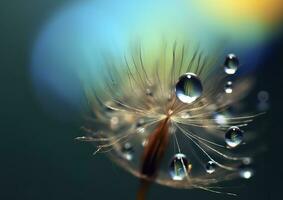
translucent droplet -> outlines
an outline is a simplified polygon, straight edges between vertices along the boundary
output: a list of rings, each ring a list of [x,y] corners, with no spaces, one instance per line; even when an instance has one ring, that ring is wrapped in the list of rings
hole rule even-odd
[[[244,178],[245,179],[249,179],[253,177],[254,173],[253,167],[252,169],[249,165],[244,165],[240,167],[239,173],[240,177]]]
[[[130,160],[134,159],[133,158],[133,155],[134,151],[133,146],[128,142],[126,143],[122,146],[122,150],[121,150],[125,159]]]
[[[216,165],[213,161],[209,161],[206,166],[206,172],[210,174],[214,173],[216,169]]]
[[[180,153],[176,154],[175,154],[170,164],[169,169],[169,173],[172,179],[175,180],[182,180],[186,177],[189,172],[189,171],[191,168],[185,155]]]
[[[148,88],[146,90],[146,95],[149,96],[153,96],[152,90]]]
[[[142,118],[141,118],[137,120],[136,127],[141,127],[145,125],[145,120]]]
[[[232,54],[228,54],[226,57],[224,65],[224,71],[228,74],[230,75],[235,74],[239,66],[239,60],[236,55]]]
[[[257,96],[259,101],[262,102],[267,102],[269,99],[269,93],[266,91],[260,91]]]
[[[230,81],[228,81],[225,86],[224,89],[225,93],[229,94],[232,93],[233,89],[232,87],[233,83]]]
[[[119,126],[119,118],[116,116],[115,116],[111,118],[110,121],[110,127],[112,130],[116,130]]]
[[[216,123],[221,126],[225,125],[229,122],[229,118],[231,118],[231,116],[230,112],[226,111],[224,112],[214,112],[213,114],[213,118],[215,122]]]
[[[202,94],[203,88],[202,89],[202,84],[200,80],[195,74],[191,73],[186,73],[180,77],[176,85],[175,91],[178,98],[178,99],[184,103],[191,103],[197,100]]]
[[[237,146],[242,143],[243,139],[243,131],[237,127],[235,126],[233,126],[229,128],[225,135],[225,141],[228,146],[233,148]]]
[[[141,127],[139,127],[138,129],[137,127],[137,132],[138,134],[142,134],[145,133],[145,128]]]
[[[253,161],[254,160],[250,157],[246,157],[245,159],[244,157],[242,161],[244,165],[250,165]]]

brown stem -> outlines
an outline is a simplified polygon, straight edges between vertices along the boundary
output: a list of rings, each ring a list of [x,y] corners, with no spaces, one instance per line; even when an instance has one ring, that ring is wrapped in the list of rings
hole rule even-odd
[[[150,135],[148,139],[148,142],[145,148],[143,153],[142,160],[141,174],[142,174],[148,178],[149,180],[142,179],[140,187],[137,196],[137,200],[145,200],[145,197],[150,185],[151,181],[152,181],[156,178],[159,167],[160,164],[165,152],[166,148],[168,144],[169,136],[168,132],[169,128],[168,123],[169,117],[168,117],[161,122],[160,122],[156,129]]]

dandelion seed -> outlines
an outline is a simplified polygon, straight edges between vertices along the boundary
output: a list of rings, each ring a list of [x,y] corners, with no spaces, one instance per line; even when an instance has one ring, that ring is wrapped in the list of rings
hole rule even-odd
[[[247,156],[241,157],[234,157],[230,147],[235,147],[242,143],[243,133],[240,127],[245,126],[253,120],[257,115],[240,116],[224,115],[231,105],[236,103],[248,90],[250,86],[249,81],[243,81],[233,87],[233,93],[226,95],[223,89],[226,75],[221,68],[216,71],[214,66],[221,66],[216,63],[215,54],[207,57],[199,50],[190,49],[185,46],[174,44],[158,57],[150,58],[143,57],[143,53],[140,47],[133,55],[125,56],[121,63],[114,63],[105,67],[105,77],[104,81],[94,86],[86,84],[86,95],[90,104],[90,108],[95,116],[86,126],[85,130],[97,129],[89,132],[100,130],[98,135],[81,137],[80,140],[96,143],[99,152],[106,152],[112,160],[135,176],[141,179],[141,184],[137,199],[143,199],[151,181],[174,188],[198,188],[219,193],[219,191],[214,191],[210,186],[219,182],[235,178],[242,171],[238,167]],[[229,54],[225,61],[225,72],[229,74],[235,74],[239,64],[238,59],[235,55]],[[154,60],[151,65],[150,60]]]

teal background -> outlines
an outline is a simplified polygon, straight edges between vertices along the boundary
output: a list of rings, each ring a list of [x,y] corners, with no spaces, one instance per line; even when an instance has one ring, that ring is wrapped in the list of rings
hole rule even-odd
[[[1,91],[0,100],[1,104],[0,132],[1,136],[0,155],[0,199],[14,200],[19,199],[29,200],[100,199],[133,199],[138,186],[138,180],[113,164],[104,155],[92,156],[93,146],[76,142],[74,138],[83,134],[78,130],[82,122],[81,113],[77,113],[70,108],[70,113],[73,117],[71,121],[59,121],[45,112],[35,96],[30,76],[29,68],[32,49],[34,41],[41,27],[57,8],[70,1],[64,0],[51,0],[47,1],[41,0],[16,0],[12,1],[2,0],[0,4],[0,69]],[[252,180],[234,183],[240,188],[232,188],[240,197],[233,197],[210,193],[198,190],[177,190],[155,185],[150,190],[149,199],[202,199],[206,200],[237,199],[249,199],[268,200],[281,199],[282,181],[282,142],[283,138],[282,131],[282,70],[282,39],[278,39],[268,45],[267,51],[261,63],[262,67],[256,75],[258,81],[257,88],[269,91],[271,98],[271,110],[258,123],[265,124],[265,133],[262,140],[266,141],[269,151],[263,153],[257,168],[257,174]],[[253,93],[250,102],[251,108],[255,106],[254,99],[257,93]],[[60,115],[60,108],[57,113]]]

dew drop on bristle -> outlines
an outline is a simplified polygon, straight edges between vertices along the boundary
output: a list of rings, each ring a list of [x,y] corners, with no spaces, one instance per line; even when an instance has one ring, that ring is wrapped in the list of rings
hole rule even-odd
[[[225,84],[224,89],[225,93],[230,94],[233,92],[233,88],[232,87],[233,83],[230,81],[229,81]]]
[[[212,161],[208,161],[208,163],[206,165],[206,172],[209,174],[211,174],[215,172],[216,168],[216,164]]]
[[[181,153],[177,153],[179,154],[175,154],[174,157],[173,157],[169,167],[169,174],[173,180],[183,180],[187,175],[190,169],[189,168],[189,164],[187,159],[185,155]]]
[[[175,90],[177,98],[184,103],[192,103],[198,99],[202,94],[203,89],[202,84],[200,80],[195,74],[191,73],[186,73],[180,77],[176,85],[176,86]]]
[[[225,60],[224,65],[224,69],[225,73],[231,75],[235,74],[239,66],[239,60],[237,56],[233,54],[228,54]]]
[[[253,177],[254,173],[254,169],[252,168],[248,165],[244,165],[240,167],[239,172],[240,177],[245,179],[249,179]]]
[[[128,160],[132,160],[133,158],[134,149],[132,145],[128,142],[124,144],[123,144],[122,148],[121,152],[122,151],[124,158]]]
[[[225,135],[225,141],[228,146],[233,148],[237,146],[242,143],[243,139],[243,131],[239,128],[235,126],[233,126],[229,128]]]

